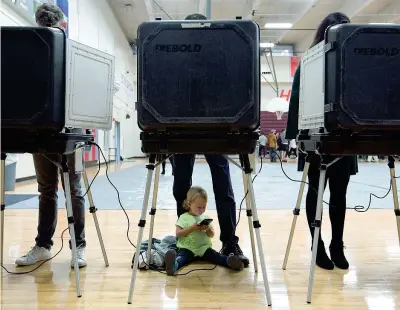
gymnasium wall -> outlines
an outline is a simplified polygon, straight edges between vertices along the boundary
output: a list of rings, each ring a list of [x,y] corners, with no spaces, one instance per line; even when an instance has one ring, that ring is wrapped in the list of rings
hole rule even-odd
[[[136,59],[120,26],[106,0],[68,0],[68,30],[69,38],[76,41],[111,54],[115,55],[115,81],[119,86],[119,90],[114,97],[114,103],[113,116],[114,120],[120,122],[121,136],[121,154],[124,158],[144,156],[140,149],[139,130],[136,121],[136,114],[134,108],[136,97]],[[1,0],[0,17],[1,25],[14,26],[20,25],[25,26],[34,25],[33,16],[24,13],[17,0],[15,5],[9,0]],[[17,179],[29,177],[35,175],[32,157],[30,154],[20,154],[17,166]],[[108,148],[114,145],[114,133],[112,129],[110,132],[97,131],[97,142],[102,148],[108,158]],[[27,0],[32,14],[32,3],[37,0]]]
[[[115,82],[119,89],[114,96],[113,120],[113,129],[107,132],[96,131],[97,142],[102,148],[108,160],[109,149],[115,146],[115,122],[119,122],[121,133],[121,155],[125,158],[145,156],[140,149],[139,129],[137,125],[137,116],[134,107],[137,95],[136,82],[137,82],[136,59],[120,26],[106,0],[47,0],[53,2],[57,2],[67,7],[68,21],[68,34],[71,39],[111,54],[115,56]],[[261,101],[268,101],[277,96],[287,96],[291,88],[293,69],[291,57],[285,56],[274,57],[275,72],[278,79],[278,95],[262,77]],[[34,25],[33,11],[41,0],[27,0],[29,11],[22,7],[17,0],[14,5],[11,0],[1,0],[0,17],[1,25],[15,26],[20,25]],[[20,154],[17,166],[17,179],[30,177],[35,175],[32,157],[30,154]],[[269,58],[270,67],[266,59],[261,57],[261,70],[268,81],[275,87],[272,76],[271,59]],[[275,126],[276,116],[262,112],[261,128],[263,131]],[[90,159],[97,159],[101,155],[96,153],[90,155]],[[282,128],[282,121],[277,124]]]

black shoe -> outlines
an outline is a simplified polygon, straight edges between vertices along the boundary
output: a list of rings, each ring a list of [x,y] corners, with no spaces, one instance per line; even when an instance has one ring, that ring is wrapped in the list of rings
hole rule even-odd
[[[320,267],[321,268],[328,270],[332,270],[334,269],[334,265],[330,258],[328,257],[326,252],[325,249],[324,244],[323,242],[319,242],[318,247],[316,261],[316,265]]]
[[[249,263],[249,259],[244,255],[238,243],[232,243],[230,244],[224,244],[223,247],[222,254],[228,256],[231,254],[238,256],[243,263],[244,265],[244,267],[248,267]]]
[[[329,248],[332,261],[336,267],[346,270],[349,268],[349,264],[344,254],[344,250],[343,252],[344,246],[342,241],[341,243],[337,244],[331,244]]]
[[[165,175],[165,170],[164,170],[160,173],[163,175]]]

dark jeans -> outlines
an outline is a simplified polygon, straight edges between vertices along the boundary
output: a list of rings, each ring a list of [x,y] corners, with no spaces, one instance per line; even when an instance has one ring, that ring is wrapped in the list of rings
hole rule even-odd
[[[329,215],[331,223],[332,233],[332,240],[331,244],[340,244],[343,240],[344,225],[346,210],[346,195],[350,177],[348,170],[341,167],[344,159],[342,159],[327,168],[326,175],[325,188],[329,180],[330,197],[329,204]],[[314,227],[310,226],[315,220],[317,201],[319,181],[320,173],[319,166],[320,168],[320,158],[316,156],[310,160],[310,165],[308,173],[309,187],[306,199],[306,210],[309,227],[312,237],[314,236]],[[319,238],[322,240],[320,234]],[[312,186],[316,191],[311,188]]]
[[[209,247],[202,257],[195,257],[193,253],[189,250],[185,249],[179,249],[176,259],[177,265],[177,270],[190,263],[196,260],[199,260],[206,261],[213,264],[230,268],[227,262],[227,260],[228,256],[219,253],[213,249]]]
[[[275,148],[269,148],[270,160],[272,162],[276,162],[277,156],[277,149]]]
[[[65,191],[62,173],[57,166],[47,159],[48,158],[54,162],[61,163],[61,156],[56,154],[46,154],[46,158],[40,154],[33,154],[35,168],[38,185],[39,197],[39,214],[38,233],[35,240],[37,246],[43,247],[49,249],[53,246],[52,238],[54,234],[57,223],[58,205],[58,177],[60,171],[63,188]],[[67,155],[69,171],[69,179],[71,191],[72,204],[76,241],[76,246],[86,246],[84,229],[85,223],[85,201],[82,197],[81,188],[81,174],[75,174],[75,154]]]
[[[236,205],[230,176],[229,163],[225,155],[214,154],[216,155],[205,155],[208,164],[211,172],[216,205],[219,223],[221,232],[220,239],[223,244],[233,243],[238,242],[239,238],[235,236],[236,224]],[[174,157],[175,168],[174,175],[173,194],[177,203],[177,213],[178,217],[187,211],[183,207],[183,203],[186,198],[186,194],[192,185],[192,180],[193,168],[195,161],[195,155],[189,154],[176,154]]]

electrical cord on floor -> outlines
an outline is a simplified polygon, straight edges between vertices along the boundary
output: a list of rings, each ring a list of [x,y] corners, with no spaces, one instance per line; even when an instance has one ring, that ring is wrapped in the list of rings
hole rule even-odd
[[[369,203],[367,207],[360,205],[358,205],[354,207],[348,207],[345,209],[349,209],[354,210],[361,213],[366,212],[368,211],[371,205],[372,201],[372,197],[379,198],[377,199],[382,199],[386,198],[389,194],[392,188],[392,184],[390,181],[390,186],[388,192],[383,196],[377,196],[376,194],[370,193],[369,198]],[[280,156],[279,156],[277,152],[276,154],[280,162],[282,172],[290,181],[299,183],[303,183],[307,185],[318,195],[318,190],[311,186],[308,182],[300,180],[295,180],[289,177],[286,173],[283,167],[283,163]],[[328,206],[335,207],[327,202],[323,200],[323,203],[327,204]],[[398,178],[400,177],[396,177],[394,178]]]
[[[64,233],[70,228],[67,228],[62,231],[61,236],[61,247],[59,251],[54,255],[50,258],[41,262],[40,264],[33,269],[28,271],[20,272],[12,272],[7,269],[4,265],[0,265],[8,274],[17,275],[29,274],[39,269],[42,265],[56,257],[63,249],[64,244],[63,239]],[[94,181],[98,175],[101,169],[101,164],[99,160],[99,163],[97,172],[87,188],[86,192],[81,198],[85,197],[89,191]],[[61,168],[60,163],[55,162],[44,154],[40,154],[44,157],[56,166],[56,167]],[[24,266],[17,266],[20,267],[26,267]]]
[[[125,215],[127,219],[128,225],[127,229],[126,234],[127,239],[132,246],[136,249],[136,245],[132,242],[129,236],[130,226],[131,225],[129,217],[120,199],[120,194],[118,190],[114,184],[113,184],[108,175],[108,164],[106,160],[105,156],[101,148],[98,144],[93,142],[89,142],[89,144],[95,145],[98,149],[102,156],[105,162],[106,166],[106,170],[105,174],[109,182],[115,190],[117,194],[119,204]],[[143,255],[144,251],[140,251],[140,254],[144,263],[149,269],[150,270],[156,271],[162,274],[167,274],[164,269],[158,268],[156,268],[148,264],[147,264],[146,260]],[[217,267],[215,265],[214,268],[210,269],[205,269],[201,268],[197,269],[194,269],[182,274],[175,274],[175,276],[179,276],[186,275],[192,272],[197,271],[208,271],[213,270]],[[164,258],[165,258],[163,254],[156,250],[159,255]]]
[[[12,272],[8,270],[5,266],[1,265],[2,268],[9,274],[15,275],[19,275],[28,274],[33,272],[40,268],[42,265],[56,257],[62,250],[63,249],[64,241],[63,237],[65,232],[70,228],[67,228],[63,230],[61,234],[61,247],[59,251],[54,255],[50,258],[41,262],[40,264],[33,269],[28,271],[20,272]],[[21,267],[25,267],[23,266],[18,266]]]
[[[108,180],[117,193],[118,199],[119,204],[125,215],[127,219],[128,225],[126,235],[129,242],[136,250],[136,245],[131,241],[129,236],[130,226],[130,220],[128,215],[120,199],[120,195],[118,190],[114,184],[111,181],[108,175],[108,164],[106,160],[105,156],[101,148],[98,144],[93,142],[89,142],[89,144],[96,146],[101,154],[105,162],[106,166],[106,171],[105,173]],[[218,266],[216,265],[212,268],[196,268],[184,273],[175,273],[174,276],[184,276],[196,271],[212,271]],[[156,271],[162,274],[167,274],[165,269],[160,268],[156,268],[148,264],[145,259],[143,255],[144,251],[140,251],[141,256],[144,264],[151,270]],[[248,190],[245,195],[241,202],[239,212],[239,219],[236,225],[237,226],[240,220],[240,213],[243,202],[247,196]],[[259,172],[253,177],[252,184],[257,176],[258,176],[262,169],[262,159],[261,161],[261,166]],[[161,257],[165,258],[165,256],[156,250]],[[223,249],[221,249],[219,253],[221,253]]]

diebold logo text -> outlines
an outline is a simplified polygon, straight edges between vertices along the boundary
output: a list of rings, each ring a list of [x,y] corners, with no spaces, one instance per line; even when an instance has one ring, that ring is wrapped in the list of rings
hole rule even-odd
[[[201,45],[197,44],[179,44],[181,45],[175,44],[171,44],[165,45],[161,44],[157,44],[155,47],[156,52],[157,51],[164,52],[175,52],[197,53],[201,51],[202,47]]]
[[[375,55],[382,56],[396,56],[400,54],[400,48],[354,48],[354,54],[358,55],[371,56],[377,56]]]

